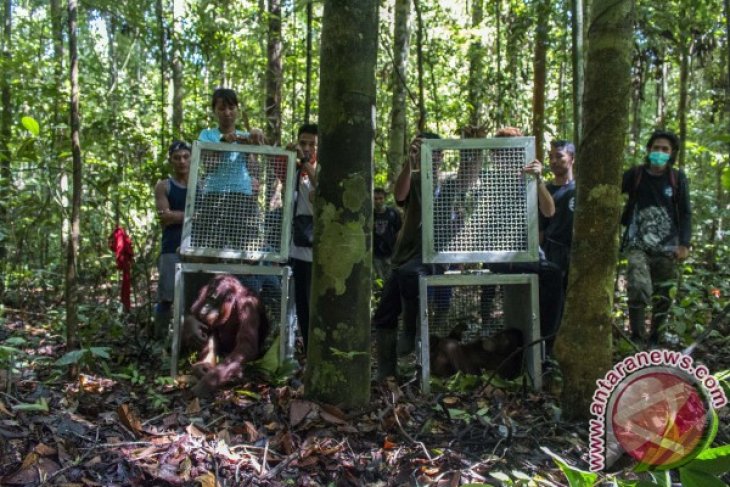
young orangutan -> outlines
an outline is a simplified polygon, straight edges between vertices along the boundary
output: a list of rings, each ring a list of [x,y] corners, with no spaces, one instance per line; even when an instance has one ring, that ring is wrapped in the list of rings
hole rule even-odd
[[[459,338],[450,336],[443,338],[433,336],[429,337],[430,361],[430,370],[433,375],[443,377],[448,377],[459,371],[470,374],[478,374],[485,370],[495,370],[499,367],[498,373],[505,379],[513,379],[521,374],[522,364],[522,354],[518,353],[503,364],[506,359],[523,345],[522,333],[515,329],[506,329],[490,336],[464,344],[460,343]]]
[[[199,351],[199,361],[193,365],[193,372],[200,380],[192,390],[197,396],[206,396],[214,393],[217,389],[242,375],[242,364],[258,359],[263,354],[263,344],[269,330],[269,324],[263,304],[258,296],[232,275],[221,274],[212,278],[208,284],[200,289],[198,296],[185,318],[183,326],[183,342],[190,349]],[[225,357],[221,363],[217,364],[218,355]]]

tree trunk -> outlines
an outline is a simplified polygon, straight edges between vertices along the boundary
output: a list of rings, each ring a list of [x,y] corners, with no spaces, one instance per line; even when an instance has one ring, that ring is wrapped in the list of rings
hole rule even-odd
[[[690,62],[690,41],[688,35],[683,35],[682,44],[680,47],[680,75],[679,98],[678,114],[679,124],[679,137],[681,141],[677,162],[679,169],[684,167],[687,130],[688,89]]]
[[[502,70],[502,56],[501,37],[502,33],[501,22],[501,0],[494,0],[495,16],[495,37],[496,67],[494,80],[496,84],[497,91],[495,103],[495,126],[498,128],[504,126],[504,110],[502,106],[502,79],[503,75]]]
[[[664,59],[664,52],[660,51],[659,57],[660,61],[658,67],[658,77],[656,87],[657,108],[655,124],[657,128],[664,128],[666,124],[666,105],[667,107],[666,99],[668,74],[669,76],[668,70],[669,64]]]
[[[159,64],[160,86],[160,130],[159,135],[160,147],[164,147],[168,144],[166,143],[167,129],[167,101],[166,91],[168,74],[167,67],[166,42],[165,35],[165,21],[163,0],[156,0],[155,7],[155,11],[157,19],[158,37]]]
[[[533,108],[533,124],[532,131],[536,141],[536,156],[538,160],[544,161],[545,103],[546,77],[546,66],[548,43],[549,42],[550,0],[541,0],[537,6],[537,18],[538,16],[534,58]]]
[[[63,44],[63,36],[62,9],[61,0],[50,0],[50,14],[52,26],[52,32],[54,59],[54,80],[55,86],[53,116],[53,136],[52,157],[58,161],[60,199],[61,205],[61,227],[58,255],[61,259],[67,250],[69,230],[69,221],[67,217],[68,201],[68,176],[62,160],[59,156],[66,142],[63,131],[59,127],[63,121],[65,101],[63,94],[65,81],[63,61],[64,57]]]
[[[417,127],[419,132],[425,131],[426,121],[427,115],[425,105],[424,82],[423,30],[423,22],[420,4],[420,0],[413,0],[416,15],[417,31],[416,29],[417,38],[416,42],[417,54],[418,88],[418,107],[419,115],[417,123]]]
[[[268,34],[267,55],[268,59],[266,75],[266,95],[265,110],[267,121],[267,128],[266,133],[269,144],[279,145],[281,140],[281,102],[282,80],[282,39],[281,4],[280,0],[269,0],[268,17]]]
[[[315,206],[315,233],[308,363],[305,375],[305,391],[308,397],[349,407],[365,406],[368,402],[370,390],[370,304],[372,244],[372,169],[374,145],[375,73],[377,49],[378,4],[377,0],[325,0],[322,30],[319,127],[320,141],[319,159],[323,168],[319,181]]]
[[[178,140],[183,138],[183,102],[184,94],[182,57],[181,53],[182,19],[184,13],[182,0],[173,0],[173,16],[172,43],[172,75],[173,91],[172,114],[172,128],[173,138]]]
[[[582,109],[584,82],[584,10],[583,0],[573,0],[572,5],[572,13],[573,23],[572,27],[573,47],[572,51],[573,73],[573,141],[577,148],[581,142],[582,130]]]
[[[0,190],[7,201],[0,203],[0,224],[4,227],[8,225],[7,197],[10,193],[11,186],[11,155],[8,143],[11,139],[12,114],[11,91],[10,82],[12,78],[12,41],[11,37],[12,21],[12,0],[4,0],[3,5],[2,50],[2,67],[3,74],[0,78],[0,100],[2,113],[0,117]],[[0,261],[6,262],[7,254],[7,248],[4,240],[0,244]],[[4,291],[4,287],[0,282],[0,291]]]
[[[79,250],[80,228],[80,212],[82,188],[82,170],[81,151],[79,134],[80,130],[79,97],[78,66],[77,35],[77,0],[68,0],[68,16],[71,96],[70,103],[70,119],[73,169],[72,174],[73,188],[71,222],[71,233],[68,244],[66,278],[65,288],[67,340],[67,351],[78,348],[77,328],[78,294],[78,273],[77,262]]]
[[[307,1],[306,10],[306,55],[305,88],[305,115],[304,119],[306,124],[310,123],[311,107],[311,96],[312,74],[312,41],[313,31],[312,27],[313,17],[313,0]]]
[[[636,55],[634,66],[634,71],[632,81],[632,96],[631,100],[632,110],[632,119],[631,126],[632,144],[634,156],[637,156],[641,151],[641,129],[642,107],[644,84],[644,54],[639,50]]]
[[[481,42],[481,34],[479,30],[483,21],[484,13],[483,4],[483,0],[474,0],[472,6],[472,41],[469,46],[468,59],[469,57],[469,74],[467,90],[468,91],[469,125],[476,127],[480,126],[483,117],[484,79],[484,48]]]
[[[406,105],[407,83],[407,67],[409,44],[409,26],[410,0],[396,0],[395,9],[393,46],[392,100],[388,155],[388,180],[394,185],[400,167],[406,156],[407,146],[407,109]]]
[[[584,135],[576,157],[584,165],[577,173],[577,203],[574,218],[574,233],[566,308],[562,327],[556,343],[556,351],[564,376],[562,406],[567,419],[584,419],[588,417],[591,399],[596,387],[596,380],[605,374],[612,364],[612,309],[620,209],[622,202],[620,191],[620,178],[627,130],[633,26],[633,2],[629,0],[594,0],[592,8],[592,19],[589,31],[584,102]]]

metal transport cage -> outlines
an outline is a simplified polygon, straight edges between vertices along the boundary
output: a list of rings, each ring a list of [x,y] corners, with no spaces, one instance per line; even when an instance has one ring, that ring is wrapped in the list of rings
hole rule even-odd
[[[269,146],[260,146],[219,143],[195,142],[193,148],[180,252],[183,257],[201,256],[241,260],[287,262],[291,229],[293,187],[295,175],[295,156],[293,152]]]
[[[518,328],[522,333],[523,343],[527,344],[540,338],[538,279],[536,274],[494,274],[485,272],[473,274],[451,274],[424,276],[419,280],[420,304],[419,359],[422,389],[427,394],[430,390],[430,347],[429,336],[445,337],[455,333],[460,336],[462,343],[470,342],[493,334],[504,329]],[[534,388],[539,390],[542,386],[542,344],[535,344],[524,351],[525,368]]]
[[[293,357],[295,333],[294,324],[296,320],[292,296],[293,282],[291,278],[291,268],[287,266],[269,265],[245,265],[197,263],[181,263],[176,266],[175,298],[173,308],[173,330],[171,360],[171,376],[175,377],[180,353],[182,325],[185,314],[188,313],[200,290],[204,286],[214,277],[219,274],[230,274],[236,276],[244,285],[257,292],[266,308],[271,327],[267,344],[267,348],[277,334],[281,337],[279,344],[280,360]]]
[[[535,144],[533,136],[477,139],[423,139],[421,151],[420,173],[422,197],[423,249],[424,262],[431,263],[525,262],[538,260],[538,237],[537,184],[535,178],[523,175],[521,169],[535,158]]]

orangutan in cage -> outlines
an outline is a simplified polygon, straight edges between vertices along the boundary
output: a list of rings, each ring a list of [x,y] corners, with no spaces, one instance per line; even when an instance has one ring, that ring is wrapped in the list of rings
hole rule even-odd
[[[213,277],[200,291],[183,322],[183,345],[192,350],[198,351],[198,361],[193,366],[193,373],[200,379],[192,391],[199,396],[206,396],[212,394],[219,388],[242,377],[243,364],[258,359],[263,353],[263,345],[269,331],[269,324],[264,305],[258,295],[240,282],[235,276],[228,274],[220,274]],[[218,364],[218,356],[224,357]]]
[[[516,353],[510,357],[515,352],[522,347],[523,343],[522,333],[516,329],[506,329],[492,335],[467,343],[460,343],[460,337],[451,336],[442,338],[434,336],[429,337],[430,367],[431,375],[442,377],[448,377],[459,371],[470,374],[479,374],[485,370],[496,370],[504,379],[514,379],[522,372],[522,353]]]

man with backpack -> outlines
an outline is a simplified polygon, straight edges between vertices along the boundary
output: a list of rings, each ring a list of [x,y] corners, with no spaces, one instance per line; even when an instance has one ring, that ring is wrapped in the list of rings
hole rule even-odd
[[[633,340],[642,340],[644,335],[646,306],[652,305],[651,328],[649,343],[652,347],[658,344],[659,330],[665,322],[671,303],[670,290],[676,279],[676,262],[686,259],[689,253],[691,233],[691,211],[687,178],[683,171],[673,167],[679,148],[679,141],[676,135],[667,131],[654,131],[646,144],[647,154],[644,165],[634,167],[623,173],[622,192],[627,193],[629,197],[622,215],[622,223],[626,228],[622,245],[628,259],[627,273],[629,318]]]

